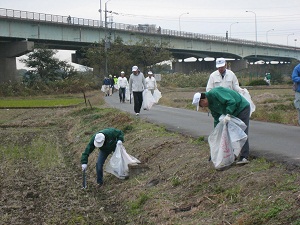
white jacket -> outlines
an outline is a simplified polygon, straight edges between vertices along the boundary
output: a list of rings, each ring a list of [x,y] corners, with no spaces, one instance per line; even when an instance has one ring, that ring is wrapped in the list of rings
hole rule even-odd
[[[223,79],[219,71],[217,70],[212,73],[209,78],[206,89],[206,92],[209,92],[212,88],[221,86],[227,88],[234,90],[240,93],[243,90],[239,87],[239,83],[237,78],[235,74],[230,70],[226,69],[225,74]]]
[[[149,77],[145,78],[146,85],[147,89],[156,89],[157,87],[156,79],[152,76],[151,78]]]
[[[120,88],[126,88],[128,86],[128,82],[126,77],[120,77],[122,76],[118,77],[117,86]]]

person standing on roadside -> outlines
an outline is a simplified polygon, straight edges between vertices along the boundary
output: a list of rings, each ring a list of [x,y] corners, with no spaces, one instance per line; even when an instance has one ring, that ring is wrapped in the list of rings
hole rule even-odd
[[[199,107],[207,107],[209,108],[214,119],[214,127],[216,127],[219,122],[220,115],[226,115],[223,121],[225,124],[230,120],[231,116],[237,117],[243,121],[247,127],[244,132],[248,135],[249,128],[250,112],[250,105],[248,101],[238,93],[228,88],[221,87],[217,87],[210,90],[209,92],[201,93],[199,99]],[[236,164],[244,164],[249,163],[249,143],[248,138],[241,150],[240,156]]]
[[[238,80],[235,74],[230,70],[226,68],[226,60],[223,58],[217,58],[216,61],[216,66],[217,70],[210,74],[208,82],[206,88],[206,92],[208,92],[213,88],[221,86],[227,88],[237,91],[238,93],[242,93],[244,90],[240,88]]]
[[[294,82],[293,87],[294,92],[295,90],[295,96],[294,105],[298,112],[298,123],[300,126],[300,63],[293,69],[292,76],[292,81]]]
[[[95,148],[99,148],[99,152],[98,159],[96,164],[97,182],[97,183],[100,188],[103,184],[103,166],[108,156],[114,151],[115,151],[117,145],[121,145],[124,141],[124,133],[120,130],[113,128],[106,128],[104,129],[99,131],[91,137],[91,138],[83,153],[82,154],[81,159],[82,169],[83,171],[87,169],[88,159],[89,155],[93,152]]]
[[[132,69],[132,74],[130,75],[129,82],[129,92],[133,94],[134,104],[134,111],[138,117],[139,113],[140,115],[140,111],[142,106],[143,100],[143,96],[142,94],[143,92],[146,88],[145,78],[143,73],[139,70],[137,66],[133,66]]]
[[[119,89],[119,94],[120,104],[121,102],[125,103],[125,99],[126,87],[129,85],[128,82],[127,78],[125,76],[125,72],[123,71],[121,71],[121,75],[119,78],[118,76],[117,85]]]
[[[157,85],[156,80],[153,75],[152,71],[150,71],[148,72],[148,76],[145,80],[146,84],[146,88],[150,91],[151,91],[152,95],[153,95],[155,89],[157,89]]]

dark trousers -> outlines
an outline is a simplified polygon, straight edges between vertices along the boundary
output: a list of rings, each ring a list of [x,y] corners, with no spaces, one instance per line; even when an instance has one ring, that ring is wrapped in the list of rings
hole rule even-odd
[[[241,111],[237,117],[243,121],[247,127],[245,131],[244,132],[248,135],[249,130],[250,110],[250,106],[248,106],[242,111]],[[246,142],[242,148],[241,150],[240,159],[244,158],[248,159],[249,153],[249,135],[248,138]]]
[[[125,102],[125,94],[126,88],[121,88],[120,86],[119,90],[119,94],[120,102],[123,101],[121,102]]]
[[[142,105],[143,101],[143,97],[142,93],[144,92],[133,92],[134,104],[134,109],[135,113],[140,113],[140,112]]]
[[[100,150],[99,152],[98,159],[96,165],[97,181],[98,184],[103,184],[103,168],[105,161],[107,158],[109,154]]]

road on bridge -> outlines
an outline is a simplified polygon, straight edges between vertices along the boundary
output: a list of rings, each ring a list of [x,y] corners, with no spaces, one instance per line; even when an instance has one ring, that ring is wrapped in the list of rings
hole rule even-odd
[[[261,122],[250,120],[249,135],[250,155],[256,157],[264,157],[269,160],[282,162],[293,168],[293,166],[300,167],[300,148],[299,144],[300,134],[300,127],[271,123]],[[158,104],[153,106],[149,111],[141,110],[139,117],[153,123],[165,126],[169,130],[191,136],[197,138],[200,136],[207,137],[209,136],[213,129],[213,118],[206,113],[189,110],[163,106]],[[105,100],[111,107],[116,108],[134,115],[133,105],[128,102],[124,103],[120,103],[119,100],[118,93],[114,93],[113,95],[105,98]]]

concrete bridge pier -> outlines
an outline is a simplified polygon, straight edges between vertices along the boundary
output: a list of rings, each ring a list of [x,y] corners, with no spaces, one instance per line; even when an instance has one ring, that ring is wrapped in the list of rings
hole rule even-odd
[[[34,42],[26,41],[22,41],[18,42],[4,42],[0,43],[0,83],[3,83],[16,80],[16,57],[18,57],[33,51],[34,47]]]

